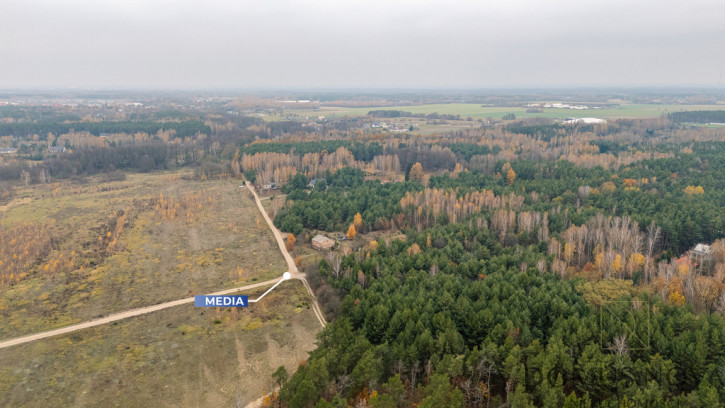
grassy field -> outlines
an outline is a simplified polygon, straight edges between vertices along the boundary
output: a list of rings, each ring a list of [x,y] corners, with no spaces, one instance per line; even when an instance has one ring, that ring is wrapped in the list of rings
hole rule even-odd
[[[382,107],[348,108],[342,107],[322,107],[318,109],[302,109],[288,111],[296,114],[314,116],[325,116],[331,118],[349,116],[363,116],[372,110],[400,110],[417,114],[428,114],[432,113],[460,115],[464,119],[470,116],[475,119],[484,119],[489,118],[500,119],[505,115],[512,112],[518,118],[543,117],[554,119],[564,119],[570,117],[594,117],[607,119],[659,117],[670,112],[700,110],[725,110],[725,105],[671,105],[649,104],[624,104],[604,109],[576,110],[551,108],[542,110],[542,112],[526,112],[526,107],[490,107],[477,104],[429,104],[429,105]],[[269,120],[279,120],[279,117],[270,117]],[[388,121],[396,121],[397,117]],[[573,105],[578,102],[569,102]]]
[[[46,250],[33,250],[38,241],[15,242],[14,254],[30,253],[22,273],[16,273],[12,282],[0,286],[0,338],[10,338],[82,321],[120,311],[273,278],[282,274],[286,267],[278,248],[252,200],[241,192],[234,180],[196,181],[186,180],[179,174],[135,174],[125,180],[104,183],[96,180],[27,187],[19,192],[13,201],[0,208],[0,231],[10,243],[19,226],[42,226],[45,235],[50,235]]]
[[[74,333],[0,350],[0,406],[7,407],[177,407],[236,406],[238,400],[244,405],[271,391],[274,385],[270,375],[282,364],[292,373],[314,347],[315,335],[320,326],[309,306],[307,294],[299,281],[289,281],[282,284],[258,303],[244,309],[195,308],[191,305],[179,306],[154,313]],[[248,293],[251,297],[257,297],[264,289]]]
[[[232,180],[195,181],[182,173],[161,174],[129,174],[125,180],[105,182],[98,179],[21,187],[12,201],[0,205],[0,242],[8,244],[0,252],[13,254],[0,262],[0,338],[11,338],[139,307],[279,277],[287,267],[272,235],[252,199]],[[195,308],[191,305],[179,306],[110,324],[0,350],[0,406],[150,406],[167,407],[233,406],[253,401],[273,389],[272,373],[282,364],[292,373],[312,348],[320,326],[310,308],[308,296],[299,281],[284,282],[261,301],[243,309]],[[253,299],[268,288],[260,288],[246,293]]]

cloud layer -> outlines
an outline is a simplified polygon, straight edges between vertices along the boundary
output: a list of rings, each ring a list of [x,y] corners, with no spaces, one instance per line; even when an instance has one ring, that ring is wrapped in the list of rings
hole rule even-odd
[[[449,88],[587,86],[722,86],[725,63],[725,3],[720,0],[661,1],[645,0],[534,1],[514,0],[461,1],[299,0],[4,0],[0,6],[0,87],[167,88]]]

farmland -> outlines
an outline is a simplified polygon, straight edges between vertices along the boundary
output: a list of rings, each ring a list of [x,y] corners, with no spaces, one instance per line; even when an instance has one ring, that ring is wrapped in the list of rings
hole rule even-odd
[[[365,116],[369,111],[378,110],[399,110],[416,114],[428,114],[435,113],[442,114],[459,115],[464,119],[470,117],[476,119],[483,119],[492,118],[500,120],[504,115],[512,113],[518,118],[524,118],[543,117],[553,119],[564,119],[570,117],[595,117],[608,119],[623,118],[636,118],[659,117],[671,112],[695,110],[725,110],[725,105],[689,105],[645,104],[625,104],[599,109],[577,110],[549,108],[542,108],[540,112],[527,112],[527,108],[522,106],[502,107],[468,103],[451,103],[449,104],[434,104],[403,106],[388,106],[355,108],[322,106],[316,109],[297,109],[290,112],[302,115],[324,116],[332,118],[339,118],[347,116]]]

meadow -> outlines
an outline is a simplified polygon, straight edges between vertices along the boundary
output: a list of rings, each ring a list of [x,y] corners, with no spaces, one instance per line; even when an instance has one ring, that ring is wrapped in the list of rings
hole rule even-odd
[[[0,406],[29,407],[63,406],[146,407],[243,406],[272,391],[275,387],[271,375],[281,364],[292,374],[313,348],[319,324],[309,306],[309,299],[300,281],[290,281],[282,284],[258,303],[242,309],[222,308],[196,308],[192,305],[179,306],[107,325],[0,350]],[[256,298],[264,289],[244,293]]]
[[[275,240],[253,201],[239,187],[239,181],[227,179],[198,181],[189,172],[130,174],[123,180],[109,181],[94,177],[16,188],[13,200],[0,206],[0,242],[6,243],[0,269],[0,319],[0,338],[7,339],[108,315],[116,312],[272,279],[281,275],[287,268]],[[195,308],[191,305],[182,305],[117,322],[0,350],[0,406],[197,406],[246,404],[274,390],[271,374],[282,364],[292,373],[313,347],[319,326],[303,286],[297,281],[285,282],[259,302],[247,308]],[[266,287],[247,292],[251,299],[261,295]]]
[[[287,269],[271,234],[251,199],[244,195],[233,180],[196,181],[186,178],[187,174],[130,174],[126,180],[109,182],[90,179],[83,182],[67,182],[23,187],[12,201],[0,210],[0,239],[5,239],[8,254],[0,272],[5,282],[0,287],[0,338],[5,339],[63,326],[116,312],[238,286],[279,276]],[[18,234],[29,229],[32,233]]]

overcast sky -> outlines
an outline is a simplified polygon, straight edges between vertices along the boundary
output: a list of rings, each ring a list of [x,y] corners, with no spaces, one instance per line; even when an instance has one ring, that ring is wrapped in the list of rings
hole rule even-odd
[[[349,0],[0,0],[0,88],[176,88],[180,89],[221,88],[464,88],[618,86],[725,86],[725,1],[717,0]]]

